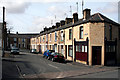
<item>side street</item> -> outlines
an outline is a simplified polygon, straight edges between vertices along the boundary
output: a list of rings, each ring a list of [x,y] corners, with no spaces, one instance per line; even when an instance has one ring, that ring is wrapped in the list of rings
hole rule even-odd
[[[44,58],[43,58],[41,54],[34,54],[23,52],[22,52],[18,55],[10,55],[9,57],[5,58],[2,59],[2,76],[3,80],[9,78],[7,79],[12,78],[36,78],[45,79],[49,79],[64,78],[62,79],[69,78],[116,78],[117,80],[118,76],[118,67],[114,67],[110,66],[109,67],[105,66],[88,66],[80,63],[68,61],[66,61],[66,63],[53,62]],[[92,75],[96,75],[97,76],[92,76]]]

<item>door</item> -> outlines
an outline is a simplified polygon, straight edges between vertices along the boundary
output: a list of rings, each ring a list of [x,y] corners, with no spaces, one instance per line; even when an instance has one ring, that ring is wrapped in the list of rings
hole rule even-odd
[[[95,65],[101,65],[101,46],[93,46],[92,49],[92,64]]]
[[[67,45],[65,45],[65,57],[67,60]]]
[[[55,43],[55,52],[57,52],[57,45]]]

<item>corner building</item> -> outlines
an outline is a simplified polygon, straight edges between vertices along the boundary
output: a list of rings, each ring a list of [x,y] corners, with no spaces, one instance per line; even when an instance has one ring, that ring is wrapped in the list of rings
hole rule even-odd
[[[91,10],[89,9],[85,9],[83,12],[83,18],[79,19],[78,16],[77,12],[73,14],[73,18],[66,18],[66,19],[56,23],[56,26],[53,26],[48,28],[44,28],[44,31],[41,31],[39,35],[31,39],[31,49],[33,45],[32,42],[35,41],[36,43],[34,48],[37,49],[37,51],[41,51],[42,53],[46,50],[48,49],[50,50],[54,50],[57,52],[62,53],[65,57],[66,59],[78,62],[89,65],[114,65],[120,63],[120,24],[119,24],[115,22],[103,15],[99,13],[94,13],[96,14],[91,15]]]

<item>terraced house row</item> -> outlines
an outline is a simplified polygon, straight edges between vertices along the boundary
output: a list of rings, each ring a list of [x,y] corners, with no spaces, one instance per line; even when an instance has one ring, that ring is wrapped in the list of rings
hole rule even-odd
[[[103,15],[99,13],[94,13],[96,14],[91,15],[91,10],[89,9],[84,9],[83,12],[83,18],[79,19],[78,17],[78,13],[74,13],[73,16],[73,18],[66,18],[66,19],[56,23],[56,25],[48,28],[44,28],[44,31],[41,31],[40,34],[32,38],[31,39],[31,49],[37,49],[38,52],[43,52],[48,49],[50,50],[54,50],[57,52],[62,53],[65,57],[66,59],[79,62],[84,64],[93,65],[111,65],[115,64],[120,63],[120,24],[119,24],[115,22]]]

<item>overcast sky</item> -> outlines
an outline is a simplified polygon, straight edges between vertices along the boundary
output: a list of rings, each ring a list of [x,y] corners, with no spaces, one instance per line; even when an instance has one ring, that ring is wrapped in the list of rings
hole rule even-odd
[[[13,27],[13,28],[12,32],[16,32],[18,31],[20,33],[32,33],[30,32],[39,33],[45,26],[49,27],[53,26],[51,24],[51,20],[53,21],[53,25],[61,20],[63,20],[67,17],[72,17],[73,12],[74,13],[77,12],[77,7],[76,2],[78,2],[78,12],[79,18],[81,18],[83,17],[82,13],[82,9],[81,4],[82,6],[82,0],[66,0],[68,1],[62,0],[33,0],[29,1],[25,0],[1,0],[0,3],[0,22],[2,22],[2,7],[5,6],[6,10],[5,20],[7,23],[7,27]],[[84,0],[84,9],[87,8],[91,9],[91,15],[96,13],[100,13],[113,20],[117,22],[118,22],[118,0],[110,0],[109,2],[102,0],[101,1],[97,0],[97,2],[93,0],[91,2],[86,0]],[[71,7],[72,13],[70,11],[70,5]],[[56,19],[55,17],[56,15]]]

